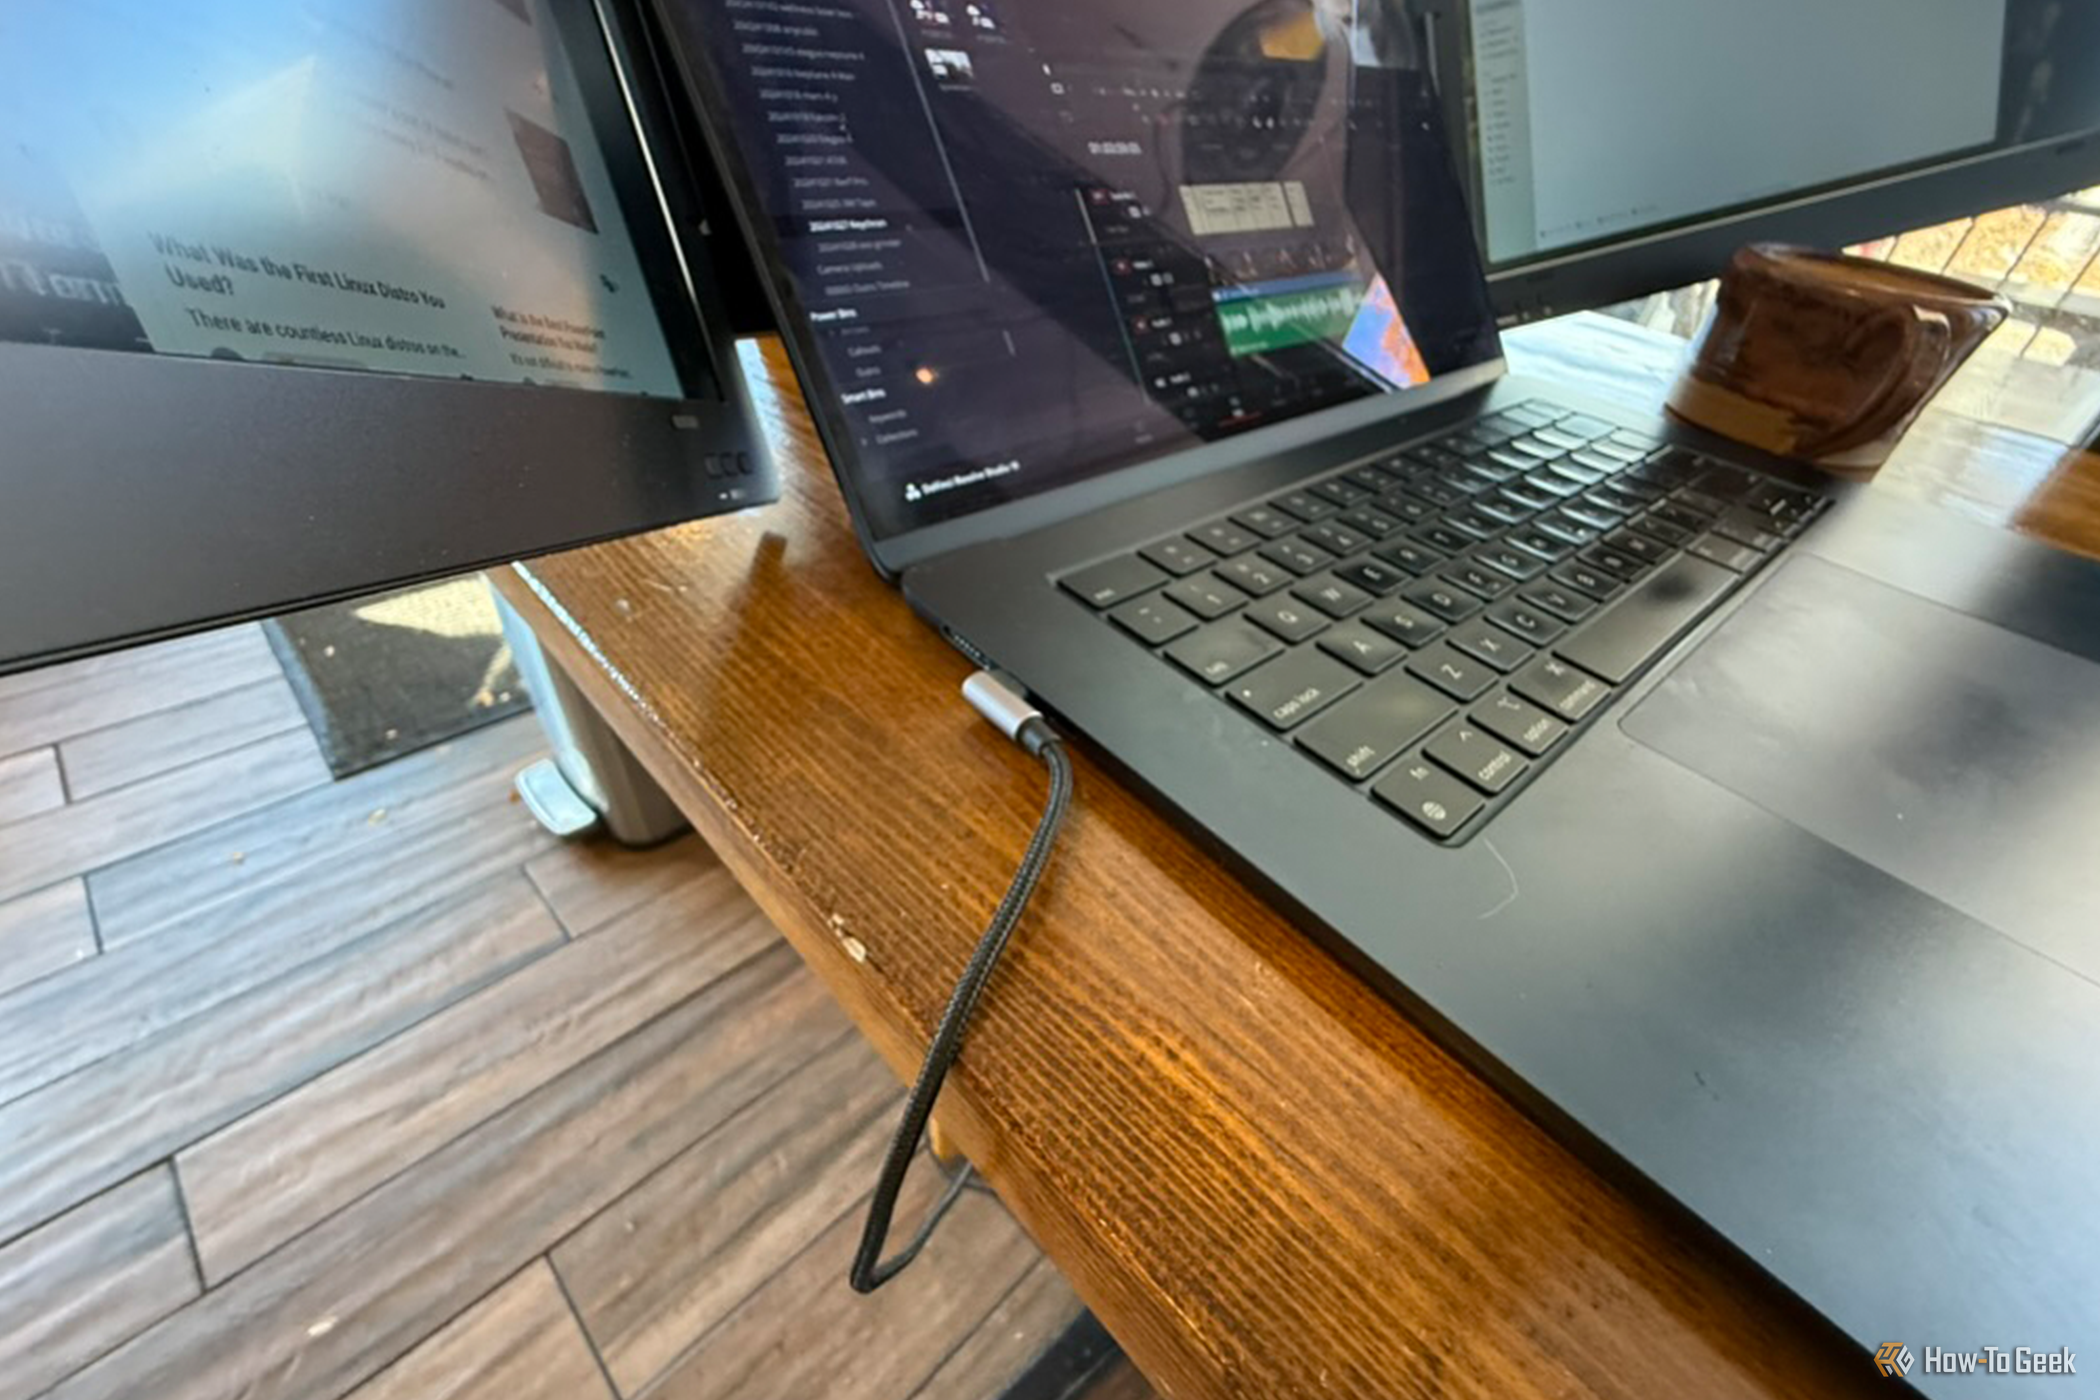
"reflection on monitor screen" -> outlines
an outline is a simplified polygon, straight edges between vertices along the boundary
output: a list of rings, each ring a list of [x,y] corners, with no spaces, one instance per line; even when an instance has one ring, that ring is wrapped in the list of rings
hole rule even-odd
[[[559,38],[541,0],[96,0],[13,0],[0,78],[0,339],[678,396],[684,391]]]
[[[1759,0],[1471,0],[1469,21],[1476,125],[1476,171],[1489,261],[1500,263],[1770,199],[1991,144],[1999,135],[2008,0]]]

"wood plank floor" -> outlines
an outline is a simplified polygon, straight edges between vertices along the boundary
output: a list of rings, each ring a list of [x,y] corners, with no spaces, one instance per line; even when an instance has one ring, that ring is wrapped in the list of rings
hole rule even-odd
[[[0,680],[0,1400],[134,1396],[303,1400],[619,1400],[639,1396],[804,1400],[967,1400],[998,1395],[1079,1312],[1069,1288],[993,1198],[973,1192],[909,1275],[867,1300],[845,1287],[845,1264],[901,1089],[710,852],[691,837],[649,853],[553,842],[510,799],[509,776],[541,748],[529,715],[335,784],[258,629],[242,627]],[[1151,1392],[1123,1365],[1088,1393],[1137,1400]]]

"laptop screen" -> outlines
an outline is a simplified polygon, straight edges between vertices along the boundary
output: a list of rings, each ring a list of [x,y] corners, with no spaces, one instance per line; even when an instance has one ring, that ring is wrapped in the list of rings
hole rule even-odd
[[[0,340],[572,387],[681,398],[687,391],[548,0],[303,0],[16,0],[0,67]]]
[[[877,538],[1076,482],[1142,460],[1372,395],[1397,393],[1499,354],[1471,232],[1417,34],[1394,0],[768,0],[663,0],[717,127],[741,159],[736,175],[789,300],[789,333],[803,336],[811,404]]]

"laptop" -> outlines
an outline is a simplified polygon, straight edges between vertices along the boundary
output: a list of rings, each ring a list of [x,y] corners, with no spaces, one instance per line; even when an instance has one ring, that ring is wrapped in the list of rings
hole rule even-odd
[[[1507,372],[1433,87],[1411,28],[1380,6],[983,0],[677,1],[661,14],[774,291],[782,326],[867,553],[928,621],[977,664],[1000,669],[1362,973],[1569,1140],[1690,1211],[1864,1346],[2073,1348],[2095,1340],[2100,1261],[2100,884],[2100,567]],[[1989,1394],[2022,1378],[1917,1376],[1935,1394]]]

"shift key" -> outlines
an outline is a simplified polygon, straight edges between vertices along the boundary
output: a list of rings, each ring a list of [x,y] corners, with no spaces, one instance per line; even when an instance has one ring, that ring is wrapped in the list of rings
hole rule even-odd
[[[1554,650],[1573,664],[1615,685],[1623,683],[1714,605],[1738,580],[1737,573],[1689,554],[1670,561]]]
[[[1353,782],[1367,778],[1445,719],[1456,708],[1449,698],[1407,675],[1398,674],[1379,681],[1346,700],[1298,732],[1297,744]]]

